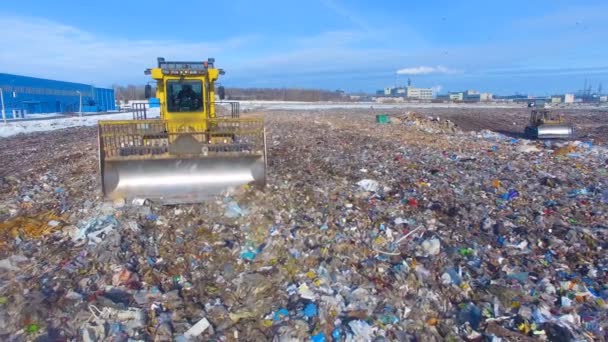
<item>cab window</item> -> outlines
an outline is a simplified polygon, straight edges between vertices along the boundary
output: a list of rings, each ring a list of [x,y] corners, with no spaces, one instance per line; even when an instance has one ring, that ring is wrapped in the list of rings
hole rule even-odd
[[[203,98],[202,81],[191,81],[169,80],[167,83],[167,96],[168,112],[188,112],[203,111]]]

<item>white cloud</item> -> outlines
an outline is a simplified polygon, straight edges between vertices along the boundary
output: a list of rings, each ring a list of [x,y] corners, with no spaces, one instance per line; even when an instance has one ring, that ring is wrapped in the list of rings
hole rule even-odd
[[[405,68],[397,70],[397,74],[404,75],[413,75],[436,74],[448,74],[457,73],[458,71],[450,69],[444,66],[438,66],[434,67],[428,66],[421,66]]]
[[[162,56],[171,59],[183,59],[192,60],[193,56],[203,59],[231,51],[236,51],[245,44],[251,44],[255,37],[240,37],[214,42],[187,42],[176,40],[155,40],[127,39],[120,37],[110,37],[93,34],[75,27],[39,18],[0,15],[0,32],[5,32],[0,37],[0,45],[11,48],[0,54],[0,72],[12,73],[38,77],[44,77],[107,86],[114,82],[121,82],[127,80],[145,80],[143,73],[145,69],[154,65],[157,57]]]

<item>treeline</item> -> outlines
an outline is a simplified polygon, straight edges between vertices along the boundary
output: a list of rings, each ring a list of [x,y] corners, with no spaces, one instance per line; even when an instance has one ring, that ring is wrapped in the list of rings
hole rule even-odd
[[[132,100],[145,100],[145,85],[131,85],[123,86],[114,84],[112,87],[114,90],[115,99],[119,101],[124,102]]]
[[[331,91],[316,89],[297,89],[275,88],[226,88],[226,100],[264,100],[287,101],[302,101],[306,102],[329,101],[348,101],[350,98],[341,91]],[[133,100],[144,100],[145,96],[144,89],[146,85],[129,85],[125,86],[117,85],[113,85],[116,100],[123,102]]]
[[[341,91],[331,91],[315,89],[297,89],[275,88],[226,88],[226,98],[232,100],[265,100],[288,101],[303,101],[307,102],[328,101],[344,101],[350,99]]]

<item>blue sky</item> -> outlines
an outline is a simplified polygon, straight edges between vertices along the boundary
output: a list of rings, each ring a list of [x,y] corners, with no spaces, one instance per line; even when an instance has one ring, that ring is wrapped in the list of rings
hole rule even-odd
[[[3,2],[0,11],[0,72],[13,73],[109,86],[114,83],[146,83],[143,69],[153,66],[158,56],[176,60],[191,60],[215,57],[218,65],[228,71],[222,82],[227,86],[252,87],[294,87],[372,91],[411,79],[414,85],[435,88],[442,92],[469,89],[505,94],[514,92],[544,94],[579,90],[586,79],[596,87],[602,81],[608,89],[608,1],[513,0],[507,1],[420,1],[392,0],[374,1],[316,0],[250,1],[242,0],[220,1],[127,1],[20,0]]]

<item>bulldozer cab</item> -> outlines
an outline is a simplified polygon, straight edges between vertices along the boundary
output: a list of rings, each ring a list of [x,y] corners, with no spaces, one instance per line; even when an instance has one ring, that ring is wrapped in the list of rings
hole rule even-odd
[[[564,119],[563,115],[550,112],[547,108],[540,109],[532,109],[531,114],[530,122],[532,126],[538,126],[546,124],[564,124]]]
[[[157,67],[145,71],[156,81],[156,96],[160,102],[160,119],[148,119],[144,116],[134,116],[134,120],[114,121],[99,121],[99,155],[103,194],[107,198],[145,198],[167,204],[199,202],[230,187],[251,183],[264,186],[266,177],[266,150],[263,118],[241,118],[232,111],[230,117],[217,117],[215,107],[215,82],[224,70],[215,68],[213,59],[203,62],[168,62],[159,57]]]
[[[167,81],[167,86],[166,99],[168,111],[175,113],[178,112],[204,112],[203,103],[203,88],[201,80],[173,80]]]

